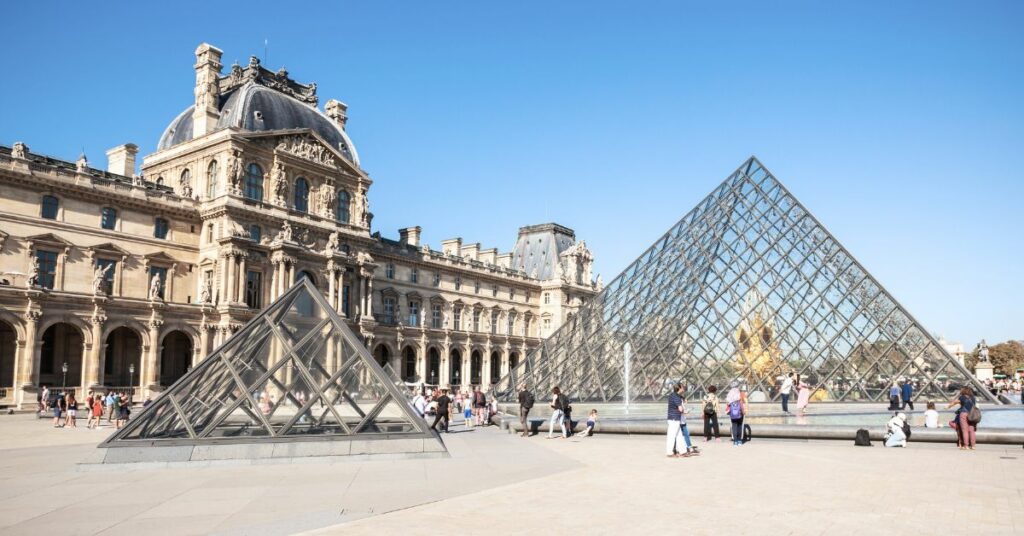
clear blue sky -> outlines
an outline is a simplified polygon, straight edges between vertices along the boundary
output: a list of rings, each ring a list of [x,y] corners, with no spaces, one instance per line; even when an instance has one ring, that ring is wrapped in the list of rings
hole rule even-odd
[[[0,48],[4,55],[4,83],[0,85],[0,144],[23,140],[35,151],[72,159],[84,148],[94,165],[104,166],[106,149],[130,141],[151,153],[165,125],[192,101],[194,48],[204,40],[224,49],[226,65],[263,53],[264,38],[269,40],[269,68],[285,66],[296,80],[317,82],[322,102],[335,97],[350,104],[350,133],[375,183],[370,193],[376,228],[393,237],[400,227],[421,224],[428,244],[454,236],[509,250],[519,226],[551,220],[573,227],[597,255],[597,269],[608,281],[751,154],[756,154],[929,330],[970,345],[985,336],[990,342],[1024,338],[1024,228],[1022,224],[1024,135],[1024,2],[729,2],[725,8],[679,2],[409,2],[319,3],[49,2],[7,3],[0,26]]]

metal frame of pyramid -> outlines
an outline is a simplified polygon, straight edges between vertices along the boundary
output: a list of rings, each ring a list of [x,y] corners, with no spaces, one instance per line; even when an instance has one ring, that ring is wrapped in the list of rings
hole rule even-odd
[[[970,385],[984,398],[999,403],[880,285],[828,231],[754,156],[750,158],[551,336],[499,382],[497,392],[501,399],[514,402],[516,387],[523,380],[536,392],[549,392],[555,385],[578,401],[608,402],[661,400],[676,381],[686,384],[689,397],[702,396],[712,384],[720,390],[734,383],[746,386],[751,401],[778,400],[778,384],[788,371],[798,372],[812,385],[814,401],[885,401],[892,381],[913,381],[916,399],[948,400],[961,385]]]
[[[401,391],[312,283],[303,278],[183,377],[178,380],[120,430],[98,446],[109,447],[167,446],[360,439],[435,438],[424,420],[416,414]]]

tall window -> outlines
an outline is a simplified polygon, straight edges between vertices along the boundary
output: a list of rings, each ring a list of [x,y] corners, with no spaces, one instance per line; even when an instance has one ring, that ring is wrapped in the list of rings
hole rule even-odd
[[[206,239],[207,243],[212,243],[214,240],[214,225],[215,224],[211,223],[207,226],[207,237]]]
[[[260,243],[262,238],[262,231],[260,226],[252,223],[249,227],[249,239],[257,243]]]
[[[418,283],[418,270],[415,266],[411,269],[410,276],[410,282],[414,283]]]
[[[249,270],[246,275],[245,302],[249,308],[257,309],[261,308],[262,288],[262,273],[258,271],[253,271]]]
[[[41,217],[45,219],[56,220],[58,215],[59,201],[55,196],[45,195],[42,197],[41,210]]]
[[[514,288],[510,288],[509,291],[509,298],[510,300],[514,300],[515,298],[515,290]]]
[[[110,230],[114,230],[116,228],[117,218],[117,213],[116,209],[109,207],[104,207],[101,211],[101,228]]]
[[[491,312],[490,323],[490,334],[497,334],[498,320],[499,313],[496,310]]]
[[[461,276],[456,276],[455,281],[455,290],[457,291],[461,290],[462,283]]]
[[[498,286],[496,285],[492,285],[492,296],[495,297],[497,296],[498,292]]]
[[[217,189],[217,176],[218,168],[216,160],[212,160],[209,165],[207,172],[207,183],[206,197],[210,199],[216,197]]]
[[[507,318],[507,335],[514,335],[514,330],[516,319],[516,311],[509,311]]]
[[[442,304],[432,304],[432,328],[437,329],[442,329]]]
[[[409,326],[414,327],[419,327],[420,302],[414,301],[409,302]]]
[[[478,294],[480,290],[480,284],[479,280],[478,280],[474,282],[474,292]]]
[[[160,239],[166,239],[168,233],[169,227],[169,223],[167,219],[157,217],[154,221],[154,237]]]
[[[384,324],[395,324],[395,299],[391,297],[383,297],[384,319]]]
[[[149,280],[152,281],[153,276],[158,276],[160,282],[158,295],[160,299],[166,299],[165,296],[167,272],[167,268],[163,267],[151,266],[149,270]]]
[[[309,184],[307,180],[303,178],[298,178],[295,183],[294,198],[294,209],[300,212],[308,212],[309,188]]]
[[[461,308],[453,308],[453,329],[457,331],[461,331]]]
[[[395,267],[393,263],[387,263],[386,268],[386,274],[385,274],[388,279],[394,279],[395,275]]]
[[[481,310],[474,310],[472,314],[473,327],[473,331],[480,332],[480,324]]]
[[[550,294],[549,292],[545,292],[543,296],[544,304],[549,304],[551,303]]]
[[[440,272],[435,272],[433,276],[433,286],[435,287],[439,287],[441,283],[441,276]]]
[[[96,266],[103,272],[103,278],[101,282],[101,289],[103,293],[109,295],[113,294],[113,288],[117,261],[109,259],[96,259]]]
[[[36,252],[36,258],[38,261],[38,266],[37,285],[42,288],[53,289],[55,284],[55,279],[57,263],[57,252],[38,250]]]
[[[253,163],[248,166],[247,171],[245,185],[245,197],[254,200],[263,201],[263,188],[264,176],[263,171],[258,164]]]
[[[351,195],[345,190],[339,190],[337,194],[337,199],[336,216],[338,222],[345,223],[349,223],[350,217],[350,207]]]
[[[350,285],[347,284],[342,287],[342,311],[346,316],[350,316],[349,301],[350,291]]]

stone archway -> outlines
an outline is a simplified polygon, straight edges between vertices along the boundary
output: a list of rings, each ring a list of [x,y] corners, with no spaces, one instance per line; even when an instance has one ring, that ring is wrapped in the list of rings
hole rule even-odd
[[[441,382],[440,361],[441,361],[439,352],[436,348],[432,347],[428,350],[426,379],[426,383],[433,385],[437,385]]]
[[[58,322],[49,326],[42,334],[40,346],[39,385],[47,385],[57,389],[65,387],[69,390],[80,387],[82,375],[84,352],[84,337],[82,331],[75,325],[64,322]]]
[[[489,385],[497,384],[501,377],[501,354],[497,351],[493,351],[490,357],[489,370]]]
[[[411,346],[406,346],[403,350],[401,368],[402,368],[401,377],[403,381],[411,383],[417,381],[416,360],[417,358],[415,349]]]
[[[178,330],[167,333],[163,340],[160,362],[160,385],[166,387],[171,385],[184,375],[190,368],[193,351],[193,342],[187,334]]]
[[[453,389],[455,389],[462,384],[463,377],[462,370],[462,359],[461,352],[457,349],[452,348],[450,352],[449,360],[450,364],[450,369],[449,382]]]
[[[511,352],[509,358],[509,371],[513,370],[519,363],[519,356],[517,352]]]
[[[103,368],[103,384],[110,387],[119,388],[126,388],[135,386],[141,383],[141,372],[142,338],[138,332],[128,326],[121,326],[111,331],[106,338]]]
[[[482,382],[482,355],[480,350],[473,350],[471,355],[470,374],[470,383],[479,386]]]
[[[15,378],[15,356],[17,349],[17,332],[13,326],[0,319],[0,398],[12,397]],[[6,389],[10,389],[5,395],[2,391]]]

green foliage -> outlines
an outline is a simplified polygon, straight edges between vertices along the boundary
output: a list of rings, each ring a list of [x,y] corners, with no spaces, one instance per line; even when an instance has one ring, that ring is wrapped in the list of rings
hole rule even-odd
[[[1013,340],[1009,340],[989,347],[989,357],[991,362],[995,368],[995,372],[1012,376],[1017,368],[1024,366],[1024,342]]]

